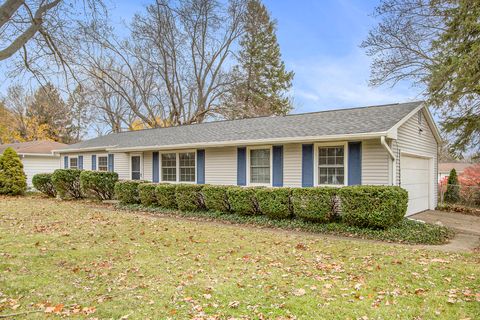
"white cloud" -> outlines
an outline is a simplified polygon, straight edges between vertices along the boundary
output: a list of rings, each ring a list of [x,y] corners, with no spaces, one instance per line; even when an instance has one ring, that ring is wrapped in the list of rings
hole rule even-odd
[[[349,55],[341,57],[320,56],[313,59],[299,61],[289,64],[295,72],[295,76],[293,92],[295,112],[305,112],[336,108],[361,106],[409,101],[421,99],[420,90],[404,84],[391,88],[386,86],[375,88],[369,87],[368,82],[370,71],[370,59],[359,49]]]

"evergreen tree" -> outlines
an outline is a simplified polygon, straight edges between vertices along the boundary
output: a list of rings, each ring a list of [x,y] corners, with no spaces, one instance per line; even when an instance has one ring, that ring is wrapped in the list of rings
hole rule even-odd
[[[284,63],[281,58],[280,48],[276,36],[276,22],[272,21],[266,7],[258,0],[248,0],[245,27],[245,33],[240,42],[240,51],[238,57],[238,64],[234,69],[233,75],[234,79],[230,94],[225,104],[225,117],[231,119],[257,116],[280,115],[287,114],[292,108],[291,101],[287,94],[292,85],[294,75],[293,71],[287,71]]]
[[[19,195],[23,194],[26,190],[26,176],[23,170],[23,165],[18,155],[13,148],[9,147],[10,148],[5,149],[3,153],[0,157],[0,194],[9,195]]]
[[[433,42],[432,47],[434,54],[434,62],[428,80],[428,92],[430,97],[429,102],[438,107],[443,115],[442,127],[447,134],[452,134],[455,139],[452,144],[452,148],[460,153],[472,148],[480,156],[480,53],[480,1],[464,0],[446,0],[445,25],[444,31],[437,40]]]
[[[35,92],[32,103],[28,105],[26,111],[27,127],[27,132],[25,132],[25,140],[33,140],[48,139],[61,142],[70,143],[73,139],[71,137],[72,115],[68,107],[53,84],[47,83],[45,86],[41,87]]]
[[[450,172],[447,183],[447,189],[444,197],[444,201],[448,203],[456,203],[460,200],[459,193],[459,184],[457,174],[455,169],[453,168]]]

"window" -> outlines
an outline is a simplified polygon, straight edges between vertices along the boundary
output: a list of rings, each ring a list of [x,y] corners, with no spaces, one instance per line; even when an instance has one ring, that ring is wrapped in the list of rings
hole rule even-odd
[[[98,157],[98,171],[108,171],[108,157],[106,156],[102,156]]]
[[[250,183],[266,184],[270,184],[270,149],[251,149],[250,152]]]
[[[318,152],[318,184],[323,185],[343,185],[345,180],[344,175],[345,170],[344,161],[344,146],[334,146],[332,147],[319,147]]]
[[[187,153],[179,153],[179,160],[180,178],[180,182],[194,182],[195,180],[195,153],[193,152],[189,152]]]
[[[176,153],[164,153],[166,154],[162,154],[161,160],[162,172],[162,181],[165,181],[176,182]]]
[[[72,169],[78,169],[78,158],[74,157],[76,158],[70,158],[70,164],[69,168]]]

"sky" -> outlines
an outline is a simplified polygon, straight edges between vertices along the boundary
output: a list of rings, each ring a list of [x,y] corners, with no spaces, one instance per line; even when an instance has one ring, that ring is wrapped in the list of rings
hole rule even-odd
[[[287,69],[295,72],[292,91],[294,113],[317,111],[331,109],[411,101],[421,99],[420,90],[407,83],[392,88],[388,86],[373,88],[368,85],[371,60],[359,46],[366,37],[369,30],[378,23],[372,15],[380,0],[262,0],[277,23],[277,36]],[[110,0],[107,5],[111,8],[109,13],[113,23],[126,34],[126,28],[133,15],[144,10],[144,6],[151,1],[147,0]],[[0,83],[0,94],[5,92],[8,83]]]
[[[366,37],[370,29],[378,23],[372,14],[379,0],[263,0],[265,5],[277,23],[277,36],[287,69],[295,72],[292,93],[293,97],[294,113],[317,111],[336,108],[342,108],[421,100],[420,90],[407,83],[392,88],[388,86],[373,88],[368,85],[371,60],[359,46]],[[115,1],[114,8],[110,13],[119,25],[128,22],[135,12],[141,12],[148,1],[122,1]]]

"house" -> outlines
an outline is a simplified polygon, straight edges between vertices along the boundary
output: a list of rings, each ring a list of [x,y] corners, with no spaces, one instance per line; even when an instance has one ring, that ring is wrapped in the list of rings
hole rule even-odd
[[[0,145],[0,155],[7,147],[12,147],[20,157],[24,167],[24,171],[27,177],[27,186],[32,188],[32,179],[35,174],[40,173],[49,173],[61,167],[60,155],[52,153],[52,149],[66,148],[69,145],[53,141],[31,141],[28,142],[5,144]]]
[[[458,175],[462,174],[465,169],[473,165],[472,163],[457,163],[450,162],[446,163],[439,163],[438,176],[438,182],[440,182],[444,177],[448,177],[452,169],[455,169],[457,174]]]
[[[63,167],[118,172],[120,179],[140,179],[159,182],[255,186],[292,187],[366,185],[400,185],[409,191],[408,215],[429,209],[434,209],[436,205],[437,171],[437,151],[441,141],[438,130],[427,106],[420,102],[405,103],[326,111],[282,116],[211,122],[174,127],[150,129],[106,135],[56,150],[63,158]]]

